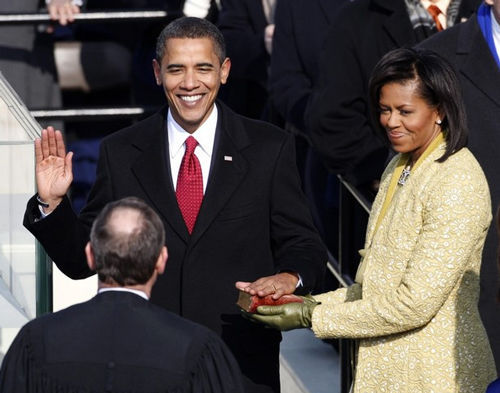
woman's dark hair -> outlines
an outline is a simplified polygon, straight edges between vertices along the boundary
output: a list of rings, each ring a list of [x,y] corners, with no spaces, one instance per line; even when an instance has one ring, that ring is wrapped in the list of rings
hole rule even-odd
[[[401,48],[388,52],[376,65],[369,82],[369,91],[370,109],[373,122],[384,139],[388,141],[387,135],[379,120],[379,107],[380,93],[383,86],[389,83],[404,83],[416,81],[418,85],[417,90],[418,94],[429,106],[437,108],[442,117],[441,129],[445,132],[446,148],[445,153],[437,161],[442,162],[467,144],[467,122],[460,84],[457,76],[452,66],[444,59],[434,52],[423,49]]]

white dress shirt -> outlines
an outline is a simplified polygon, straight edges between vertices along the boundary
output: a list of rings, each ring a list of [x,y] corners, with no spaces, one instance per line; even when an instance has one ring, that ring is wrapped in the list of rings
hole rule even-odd
[[[213,109],[206,121],[192,134],[188,133],[176,122],[171,114],[170,108],[168,111],[167,121],[170,166],[174,189],[176,189],[179,169],[186,149],[185,141],[189,136],[193,136],[197,140],[198,144],[194,152],[200,163],[203,179],[203,192],[205,193],[208,180],[215,137],[218,115],[218,111],[215,104]]]
[[[493,7],[491,7],[490,14],[491,12],[492,28],[492,33],[496,51],[497,55],[500,59],[500,25],[498,21],[496,19],[493,11]]]
[[[129,292],[139,296],[145,299],[145,300],[149,300],[149,298],[146,294],[146,293],[142,291],[124,287],[107,287],[105,288],[100,288],[98,291],[99,294],[104,292],[111,291],[116,291]]]

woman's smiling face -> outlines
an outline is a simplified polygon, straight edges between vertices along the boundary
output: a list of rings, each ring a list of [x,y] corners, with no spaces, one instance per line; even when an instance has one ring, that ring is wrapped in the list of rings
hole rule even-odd
[[[394,150],[400,153],[410,153],[413,162],[415,162],[425,150],[436,136],[440,133],[441,129],[440,125],[441,119],[437,108],[430,106],[419,94],[417,79],[403,82],[391,82],[384,85],[380,90],[379,107],[379,121],[386,131],[389,140]]]

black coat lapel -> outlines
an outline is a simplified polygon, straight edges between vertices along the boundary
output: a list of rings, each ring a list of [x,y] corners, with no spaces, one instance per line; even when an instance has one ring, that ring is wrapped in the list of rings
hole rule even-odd
[[[216,144],[212,159],[212,165],[210,175],[202,205],[192,234],[191,247],[199,239],[229,200],[236,189],[244,178],[247,171],[248,163],[240,151],[250,143],[244,127],[238,117],[227,108],[222,105],[218,104],[220,118],[217,131]]]
[[[177,234],[186,242],[189,240],[189,235],[178,205],[171,179],[170,164],[167,156],[168,146],[168,140],[166,132],[165,117],[165,111],[158,112],[158,117],[153,118],[150,124],[145,124],[145,127],[150,127],[150,129],[145,129],[144,133],[137,138],[134,144],[143,152],[133,165],[132,170],[136,177],[138,182],[152,202],[157,211],[163,216],[163,220],[168,223]],[[156,157],[161,157],[160,162]]]
[[[416,41],[406,7],[406,6],[403,0],[374,0],[370,6],[376,11],[380,12],[380,16],[386,15],[383,25],[384,30],[397,47],[410,46],[416,43]]]
[[[347,2],[347,0],[319,0],[318,3],[320,11],[322,12],[326,20],[328,25],[331,24],[340,6]],[[311,7],[313,5],[306,5],[307,7]]]
[[[483,36],[475,17],[474,21],[470,21],[464,24],[459,36],[457,50],[457,55],[467,55],[464,62],[460,67],[460,72],[476,86],[480,90],[500,107],[500,71]],[[479,65],[477,59],[481,59]]]

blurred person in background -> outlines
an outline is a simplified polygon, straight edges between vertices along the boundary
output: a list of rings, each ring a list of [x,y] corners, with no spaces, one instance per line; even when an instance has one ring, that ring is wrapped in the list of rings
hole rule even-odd
[[[279,118],[274,118],[275,115],[269,107],[268,94],[268,76],[274,29],[274,17],[277,0],[223,0],[222,6],[217,24],[225,38],[228,56],[232,62],[231,75],[226,85],[221,88],[220,99],[239,114],[256,119],[266,119],[281,127],[283,121]]]
[[[284,128],[296,137],[297,164],[302,179],[304,191],[308,199],[315,223],[332,253],[337,248],[338,228],[337,216],[338,200],[338,187],[336,177],[329,175],[319,156],[310,144],[310,131],[306,126],[306,114],[313,87],[317,82],[319,71],[319,59],[328,27],[332,22],[338,9],[345,0],[288,0],[277,2],[274,15],[275,23],[269,80],[270,104],[284,121]]]
[[[15,25],[0,25],[0,71],[19,96],[29,110],[42,109],[58,109],[62,106],[61,93],[58,83],[53,51],[54,40],[51,26],[37,24]],[[51,0],[46,3],[36,0],[0,1],[0,13],[30,13],[41,11],[42,7],[46,6],[51,18],[63,25],[72,22],[75,14],[79,13],[81,3],[77,1],[65,0]]]
[[[351,2],[347,2],[338,13],[327,34],[320,64],[319,76],[308,118],[313,145],[320,153],[330,171],[341,174],[355,186],[359,187],[371,200],[375,196],[377,182],[387,161],[388,151],[383,142],[375,133],[376,125],[370,120],[368,100],[368,80],[375,65],[384,54],[395,48],[414,45],[442,29],[448,28],[469,18],[476,10],[481,0],[359,0]],[[439,14],[427,10],[432,6],[440,10]]]

